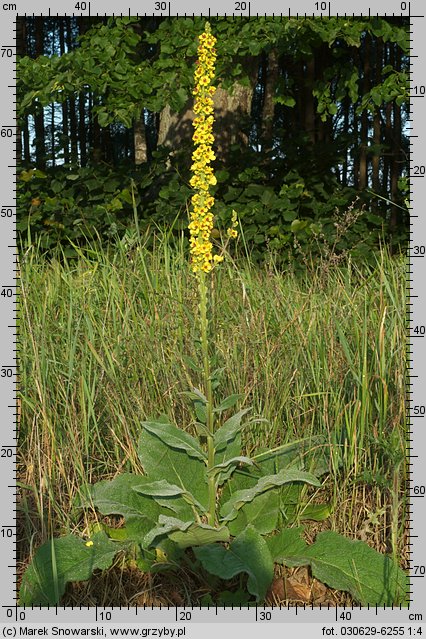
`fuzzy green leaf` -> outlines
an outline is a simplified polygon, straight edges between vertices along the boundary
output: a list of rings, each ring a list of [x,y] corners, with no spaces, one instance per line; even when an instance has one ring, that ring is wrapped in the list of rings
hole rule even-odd
[[[284,469],[278,473],[262,477],[252,488],[236,491],[227,502],[223,504],[220,512],[224,521],[232,520],[236,517],[239,509],[246,503],[250,502],[258,495],[272,488],[295,482],[302,482],[317,486],[321,485],[317,478],[313,475],[296,469]]]
[[[151,529],[146,535],[144,541],[144,545],[148,548],[155,545],[159,538],[167,536],[174,531],[185,531],[195,522],[192,520],[188,521],[184,521],[177,518],[160,515],[158,521],[158,525]]]
[[[145,471],[150,481],[163,480],[181,487],[187,492],[193,495],[205,510],[208,506],[208,490],[206,466],[201,460],[189,456],[185,450],[171,448],[155,434],[145,429],[141,433],[138,445],[138,455]],[[163,501],[158,497],[158,502],[167,507],[173,507],[170,502],[174,502],[175,511],[179,518],[190,520],[193,516],[192,508],[181,499],[171,498]]]
[[[390,557],[379,553],[361,541],[350,540],[332,531],[326,531],[319,534],[314,544],[307,549],[307,554],[311,559],[310,565],[314,576],[331,587],[336,589],[349,591],[355,599],[363,605],[389,605],[402,603],[406,599],[407,583],[407,575],[393,561]]]
[[[212,467],[212,468],[208,470],[207,475],[216,475],[226,470],[231,466],[236,466],[240,464],[253,465],[254,463],[250,458],[243,456],[236,456],[225,461]]]
[[[31,605],[54,605],[59,603],[68,582],[83,581],[88,580],[96,569],[106,569],[110,567],[117,552],[128,547],[128,545],[111,541],[103,531],[95,534],[91,540],[94,544],[87,546],[83,540],[71,535],[47,542],[38,549],[31,563],[24,574],[20,590],[20,604]]]
[[[138,484],[132,487],[133,490],[141,494],[156,497],[169,497],[174,496],[181,495],[186,492],[185,489],[182,488],[170,483],[165,480],[160,480],[151,482],[149,481],[143,484]]]
[[[228,410],[234,406],[240,400],[244,398],[244,395],[240,394],[231,394],[222,401],[214,410],[214,412],[218,412],[219,413]]]
[[[241,410],[237,413],[224,422],[224,423],[216,432],[214,436],[214,442],[215,448],[219,448],[225,443],[233,439],[236,435],[239,432],[243,429],[245,425],[241,423],[243,416],[249,412],[252,408],[247,408]]]
[[[280,498],[279,489],[272,489],[255,497],[252,501],[243,505],[238,511],[236,518],[228,522],[228,526],[231,532],[231,534],[235,536],[239,534],[250,524],[262,535],[270,533],[277,528],[280,509]]]
[[[303,556],[308,546],[301,536],[303,530],[302,526],[297,528],[285,528],[277,534],[266,539],[267,544],[271,553],[272,558],[274,562],[290,567],[300,565],[298,557]]]
[[[142,427],[152,433],[156,435],[167,445],[173,448],[184,450],[190,456],[204,461],[206,457],[197,440],[193,437],[184,431],[171,424],[167,424],[159,422],[142,422]]]
[[[206,511],[202,504],[189,492],[183,488],[170,483],[165,480],[159,480],[157,481],[144,483],[132,487],[136,492],[156,498],[166,498],[180,496],[189,504],[195,507],[203,513]]]
[[[233,540],[228,549],[223,546],[216,544],[194,548],[194,553],[205,569],[212,574],[224,579],[230,579],[241,572],[249,574],[247,586],[249,592],[255,596],[258,601],[263,600],[272,581],[274,568],[273,562],[267,545],[265,541],[252,526],[248,526],[240,535]]]
[[[218,486],[224,484],[236,470],[236,466],[227,466],[226,461],[237,457],[241,454],[241,433],[236,433],[233,439],[223,442],[215,451],[215,467],[225,463],[227,467],[216,476],[216,482]]]
[[[396,605],[406,602],[408,578],[402,569],[388,556],[379,553],[361,541],[348,539],[332,531],[326,531],[318,534],[316,541],[312,545],[300,550],[299,557],[296,551],[292,556],[290,564],[287,559],[283,562],[288,565],[310,565],[313,576],[332,588],[349,592],[356,601],[363,605]],[[271,549],[275,560],[279,561],[280,557],[276,547]],[[285,558],[286,552],[284,547],[282,558]]]
[[[161,505],[151,497],[136,493],[133,488],[149,481],[146,477],[125,473],[111,480],[102,481],[90,487],[90,494],[81,500],[81,504],[87,507],[94,506],[102,515],[122,515],[126,520],[126,529],[128,537],[140,543],[147,532],[155,525],[162,510]]]
[[[147,534],[144,540],[146,547],[155,546],[159,544],[166,536],[176,544],[181,549],[209,544],[216,542],[228,542],[230,538],[229,530],[224,526],[218,528],[214,528],[206,524],[196,523],[192,521],[183,521],[176,518],[164,516],[160,516],[158,525]]]
[[[293,467],[310,472],[317,476],[320,476],[330,471],[330,446],[326,437],[320,435],[306,438],[285,444],[275,449],[266,451],[254,456],[253,459],[258,463],[262,470],[263,474],[269,474],[276,473],[285,468]]]
[[[179,548],[185,549],[184,548],[200,546],[211,544],[215,542],[230,542],[230,534],[228,528],[224,526],[218,528],[214,528],[205,524],[192,523],[189,528],[184,531],[178,531],[172,532],[168,535],[171,540],[177,544]]]

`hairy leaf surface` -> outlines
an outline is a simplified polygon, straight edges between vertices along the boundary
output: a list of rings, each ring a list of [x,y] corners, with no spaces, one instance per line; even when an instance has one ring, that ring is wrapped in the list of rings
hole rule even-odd
[[[208,572],[223,579],[230,579],[239,573],[248,573],[247,589],[260,601],[264,599],[273,577],[274,565],[266,542],[252,526],[248,526],[240,535],[233,540],[228,549],[218,543],[193,549],[194,553]]]
[[[94,542],[88,546],[83,540],[71,535],[46,542],[37,551],[32,562],[25,572],[20,589],[20,604],[31,605],[54,605],[59,603],[68,582],[83,581],[88,580],[96,569],[105,569],[110,567],[116,554],[128,546],[110,540],[104,532],[97,532],[88,543]]]

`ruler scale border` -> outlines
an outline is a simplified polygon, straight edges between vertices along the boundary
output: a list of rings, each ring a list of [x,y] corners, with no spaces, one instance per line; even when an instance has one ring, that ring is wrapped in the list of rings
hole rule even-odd
[[[421,434],[422,416],[413,415],[413,406],[421,406],[422,392],[421,385],[426,376],[426,370],[420,370],[420,364],[426,360],[422,339],[413,340],[412,327],[421,322],[420,259],[413,253],[415,246],[426,247],[426,227],[422,228],[420,214],[421,204],[426,201],[425,180],[413,180],[412,168],[421,152],[421,143],[426,141],[426,124],[422,124],[422,100],[412,99],[410,105],[409,136],[410,150],[410,209],[410,237],[406,274],[408,295],[406,312],[407,334],[407,371],[406,375],[408,472],[410,484],[409,516],[410,520],[410,552],[423,570],[423,574],[411,574],[412,598],[408,607],[394,606],[341,607],[304,605],[266,607],[262,606],[204,607],[104,607],[18,606],[12,602],[0,600],[0,617],[5,624],[67,623],[126,624],[132,623],[195,624],[225,623],[230,625],[256,622],[270,624],[334,624],[338,623],[414,627],[423,621],[421,601],[426,601],[425,558],[420,528],[426,529],[425,515],[421,514],[421,499],[412,499],[415,478],[421,471],[421,454],[417,455],[412,452],[426,450],[426,434]],[[0,4],[0,23],[1,43],[16,38],[16,16],[122,16],[196,17],[228,16],[234,19],[256,17],[339,18],[410,17],[410,64],[411,86],[422,84],[421,59],[426,57],[421,35],[423,28],[420,1],[385,3],[386,11],[378,11],[379,0],[370,6],[362,1],[357,4],[366,8],[356,13],[338,10],[337,2],[295,2],[286,12],[275,2],[267,2],[281,11],[255,12],[257,2],[224,3],[225,9],[218,12],[208,5],[199,12],[174,12],[177,1],[157,4],[166,7],[166,11],[138,12],[129,7],[127,12],[97,12],[98,4],[95,0],[77,3],[86,9],[75,13],[76,2],[64,2],[60,12],[43,0],[37,3],[36,13],[30,1]],[[12,149],[1,146],[2,168],[7,180],[2,186],[9,202],[1,206],[15,211],[8,229],[1,235],[4,251],[0,251],[0,271],[8,287],[14,290],[13,304],[9,309],[2,303],[0,318],[0,349],[3,365],[6,369],[16,369],[12,387],[0,385],[2,416],[3,439],[12,442],[4,447],[13,450],[14,478],[10,475],[0,494],[3,515],[0,524],[1,558],[6,547],[8,556],[3,563],[11,575],[17,572],[12,555],[16,555],[17,461],[16,456],[20,409],[18,405],[19,381],[17,366],[19,359],[19,320],[16,310],[20,292],[19,263],[16,248],[16,204],[10,205],[16,196],[16,135]],[[7,98],[0,104],[1,122],[9,122],[16,111],[16,56],[8,69],[4,63],[1,68],[2,76],[7,78]],[[303,11],[302,4],[318,7],[318,11]],[[231,8],[244,4],[246,11],[231,12]],[[1,44],[1,48],[15,49],[16,41],[13,45]],[[0,593],[8,589],[9,583],[0,585]],[[187,9],[193,0],[187,0],[182,8]],[[426,97],[422,95],[411,95],[413,99]],[[4,487],[8,489],[6,500]],[[150,2],[151,9],[156,3]]]

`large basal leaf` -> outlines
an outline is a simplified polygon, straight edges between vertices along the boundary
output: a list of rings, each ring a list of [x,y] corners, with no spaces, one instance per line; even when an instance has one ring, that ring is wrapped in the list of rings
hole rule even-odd
[[[221,545],[215,544],[194,548],[194,553],[205,569],[212,574],[224,579],[230,579],[241,573],[248,573],[247,590],[256,597],[257,601],[263,600],[273,579],[274,565],[266,542],[252,526],[248,526],[240,535],[233,540],[228,549]]]
[[[236,536],[249,524],[253,525],[260,534],[265,535],[279,529],[284,525],[290,525],[294,520],[302,521],[307,520],[322,521],[330,516],[332,510],[328,504],[297,504],[302,488],[298,485],[286,485],[284,486],[269,490],[257,496],[250,502],[244,504],[238,511],[237,517],[227,524],[232,535]]]
[[[361,541],[348,539],[332,531],[326,531],[319,534],[314,544],[305,548],[299,557],[293,554],[293,565],[310,565],[314,577],[331,587],[335,589],[349,592],[356,601],[363,605],[397,605],[405,602],[407,597],[407,576],[401,568],[389,557],[379,553]],[[271,552],[278,562],[276,549]]]
[[[88,580],[96,569],[106,569],[110,567],[117,552],[128,547],[128,545],[111,541],[104,532],[98,532],[93,536],[88,545],[82,540],[72,535],[48,541],[38,549],[31,563],[24,574],[20,590],[20,604],[31,605],[54,605],[59,603],[68,582],[83,581]]]
[[[170,483],[181,487],[193,495],[196,500],[206,509],[208,508],[208,489],[206,467],[203,461],[189,456],[185,450],[172,448],[166,444],[156,435],[145,428],[141,433],[138,445],[138,455],[145,471],[150,481],[165,480]],[[192,515],[192,508],[179,497],[179,503],[175,502],[176,514],[182,519],[190,519]],[[165,506],[168,506],[167,500],[156,499]]]
[[[206,461],[206,456],[196,439],[184,431],[169,423],[150,421],[142,422],[142,427],[152,433],[158,436],[167,446],[185,451],[191,457]]]
[[[402,603],[406,600],[407,584],[407,575],[394,562],[390,557],[379,553],[361,541],[350,540],[332,531],[326,531],[319,534],[314,544],[308,548],[307,554],[311,557],[311,568],[314,576],[331,587],[336,589],[349,591],[355,599],[363,605],[389,605]]]
[[[227,502],[223,504],[220,512],[224,521],[232,520],[236,517],[239,509],[246,503],[250,502],[258,495],[272,488],[295,482],[301,482],[317,486],[321,485],[317,478],[312,474],[289,468],[291,469],[285,469],[274,475],[263,476],[252,488],[236,491]]]
[[[286,566],[291,567],[300,565],[299,558],[303,556],[308,546],[301,536],[304,529],[301,526],[296,528],[285,528],[277,534],[266,539],[273,561]]]
[[[141,544],[145,534],[155,525],[162,510],[161,506],[151,497],[136,493],[133,489],[136,486],[140,486],[142,482],[148,483],[148,478],[126,473],[111,480],[102,481],[90,487],[90,497],[84,501],[86,506],[95,506],[102,515],[122,515],[126,521],[126,535]]]

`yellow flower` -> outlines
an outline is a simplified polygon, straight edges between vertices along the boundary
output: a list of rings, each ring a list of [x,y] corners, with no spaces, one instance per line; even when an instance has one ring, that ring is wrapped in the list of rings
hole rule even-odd
[[[210,272],[215,264],[219,263],[223,260],[223,256],[213,255],[212,235],[213,227],[213,215],[211,211],[215,201],[210,192],[210,187],[216,185],[217,181],[210,163],[216,159],[212,146],[214,142],[213,127],[214,122],[213,111],[214,106],[212,97],[216,89],[210,84],[215,75],[216,52],[214,47],[217,41],[211,32],[209,23],[206,23],[205,30],[199,37],[198,56],[194,73],[194,88],[192,93],[195,97],[193,109],[195,116],[193,122],[194,132],[192,138],[195,146],[192,156],[192,160],[190,184],[195,192],[191,198],[191,209],[189,215],[191,265],[193,273]]]
[[[94,544],[95,543],[91,540],[88,541],[84,544],[88,547],[92,547]]]

